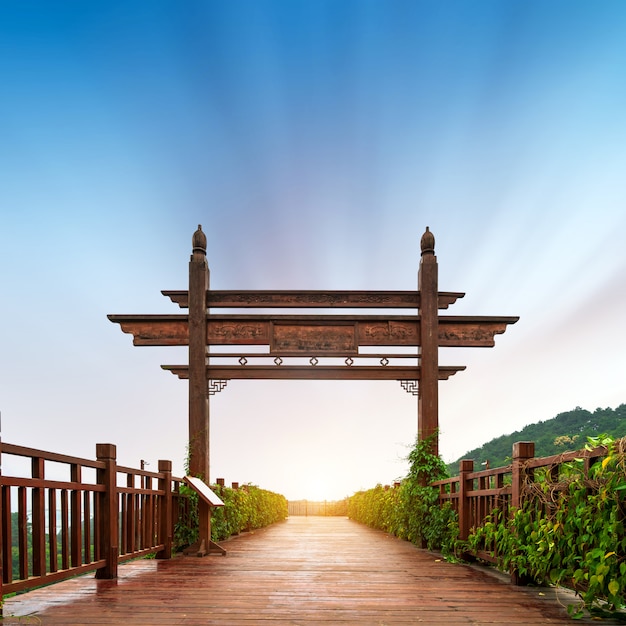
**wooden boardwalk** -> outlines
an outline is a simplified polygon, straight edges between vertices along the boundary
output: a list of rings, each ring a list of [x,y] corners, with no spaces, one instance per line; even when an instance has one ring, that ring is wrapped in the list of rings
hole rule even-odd
[[[139,560],[120,566],[118,580],[96,580],[90,574],[6,600],[2,624],[81,625],[195,625],[214,624],[250,626],[254,624],[297,625],[321,624],[325,625],[460,624],[573,624],[551,590],[515,587],[480,568],[443,562],[438,556],[344,518],[292,517],[287,522],[234,538],[224,544],[228,551],[227,557],[178,557],[169,561]]]

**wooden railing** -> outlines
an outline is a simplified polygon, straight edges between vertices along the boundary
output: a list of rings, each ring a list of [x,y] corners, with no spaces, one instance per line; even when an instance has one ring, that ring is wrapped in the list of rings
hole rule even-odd
[[[602,446],[589,450],[585,449],[542,458],[534,458],[534,442],[518,442],[513,445],[511,464],[504,467],[474,471],[473,460],[461,460],[460,465],[460,472],[459,476],[434,482],[432,485],[439,488],[439,505],[449,502],[458,514],[460,540],[467,540],[472,530],[482,526],[489,516],[493,516],[495,511],[504,519],[510,516],[511,512],[521,506],[523,499],[528,491],[526,482],[533,481],[535,471],[542,468],[554,488],[558,489],[561,466],[576,460],[583,460],[585,474],[591,465],[608,454],[606,447]],[[493,546],[484,546],[482,550],[477,551],[473,556],[495,563],[499,558]]]
[[[347,516],[347,502],[345,499],[340,501],[314,501],[306,500],[288,501],[288,516]]]
[[[182,479],[171,476],[171,461],[159,461],[158,472],[119,466],[116,462],[116,447],[111,444],[96,444],[96,460],[68,456],[0,442],[1,474],[0,522],[2,535],[0,544],[2,575],[0,581],[0,595],[29,589],[95,570],[97,578],[115,578],[118,563],[154,552],[157,558],[170,558],[172,554],[173,531],[178,515],[179,489]]]

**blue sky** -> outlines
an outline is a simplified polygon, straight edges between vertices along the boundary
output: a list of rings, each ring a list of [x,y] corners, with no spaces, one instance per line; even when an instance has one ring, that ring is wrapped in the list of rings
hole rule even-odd
[[[192,234],[199,223],[207,234],[212,287],[220,289],[415,289],[421,235],[427,225],[435,233],[441,290],[467,292],[448,315],[520,315],[492,350],[447,350],[441,362],[469,368],[440,386],[441,453],[448,462],[492,438],[573,408],[615,407],[625,401],[626,315],[626,4],[617,1],[433,2],[368,1],[38,2],[5,0],[0,7],[0,268],[4,293],[0,331],[0,405],[3,441],[91,457],[98,441],[115,443],[124,464],[170,458],[181,473],[187,435],[186,384],[160,369],[161,363],[184,363],[185,350],[135,347],[105,316],[109,313],[178,313],[160,289],[185,289]],[[404,475],[406,454],[416,435],[416,402],[395,383],[233,382],[212,401],[211,477],[258,484],[291,497],[339,497]]]

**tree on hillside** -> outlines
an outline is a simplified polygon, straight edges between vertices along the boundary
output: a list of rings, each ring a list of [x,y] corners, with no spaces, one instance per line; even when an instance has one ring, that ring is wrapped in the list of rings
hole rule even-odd
[[[583,447],[589,437],[595,437],[601,434],[606,434],[616,438],[626,437],[626,404],[622,404],[616,408],[597,408],[593,413],[581,407],[562,413],[551,419],[531,424],[509,435],[504,435],[493,439],[482,446],[466,453],[455,462],[447,466],[451,476],[457,475],[460,459],[473,459],[476,471],[488,461],[491,468],[507,465],[510,461],[513,443],[520,441],[535,441],[535,456],[539,457],[548,456]]]

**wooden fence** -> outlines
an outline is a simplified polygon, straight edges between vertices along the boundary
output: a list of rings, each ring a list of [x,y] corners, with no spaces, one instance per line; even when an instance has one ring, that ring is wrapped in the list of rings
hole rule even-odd
[[[504,467],[474,471],[473,460],[462,460],[460,464],[460,472],[459,476],[434,482],[432,485],[439,488],[439,505],[449,502],[457,513],[459,522],[459,538],[464,541],[469,537],[471,530],[482,526],[495,509],[505,518],[509,516],[512,510],[520,507],[527,491],[527,483],[533,481],[536,470],[543,468],[543,473],[557,490],[562,468],[565,464],[580,460],[583,464],[586,475],[591,465],[608,454],[606,447],[602,446],[589,450],[585,449],[542,458],[534,458],[534,442],[518,442],[513,445],[511,464]],[[473,555],[489,562],[497,562],[498,556],[491,545],[483,548]]]
[[[0,581],[0,595],[29,589],[95,570],[97,578],[116,578],[118,563],[154,552],[157,558],[170,558],[172,553],[173,529],[178,518],[179,490],[182,479],[171,476],[171,461],[159,460],[158,473],[120,466],[116,464],[116,447],[111,444],[96,444],[96,460],[68,456],[0,442],[1,468],[0,522],[2,533],[0,545],[2,575]]]
[[[29,589],[95,570],[97,578],[114,578],[121,562],[153,553],[159,558],[170,558],[172,554],[173,530],[179,515],[181,479],[171,475],[171,461],[159,460],[157,473],[116,465],[116,446],[109,444],[96,444],[96,460],[68,456],[0,442],[1,465],[0,524],[2,533],[0,544],[0,595]],[[539,469],[557,486],[562,465],[582,458],[585,470],[608,453],[605,447],[571,452],[544,458],[534,458],[534,442],[519,442],[513,445],[512,463],[505,467],[475,471],[471,460],[461,461],[459,476],[438,481],[432,484],[439,488],[439,504],[450,503],[459,516],[460,539],[468,539],[471,529],[480,527],[495,509],[506,516],[523,502],[525,482],[533,480],[535,471]],[[306,501],[289,501],[289,515],[345,515],[345,502],[312,502]],[[493,563],[498,558],[489,545],[474,555]]]
[[[305,500],[291,501],[288,501],[288,514],[291,516],[347,516],[347,500],[335,501],[313,501]]]

